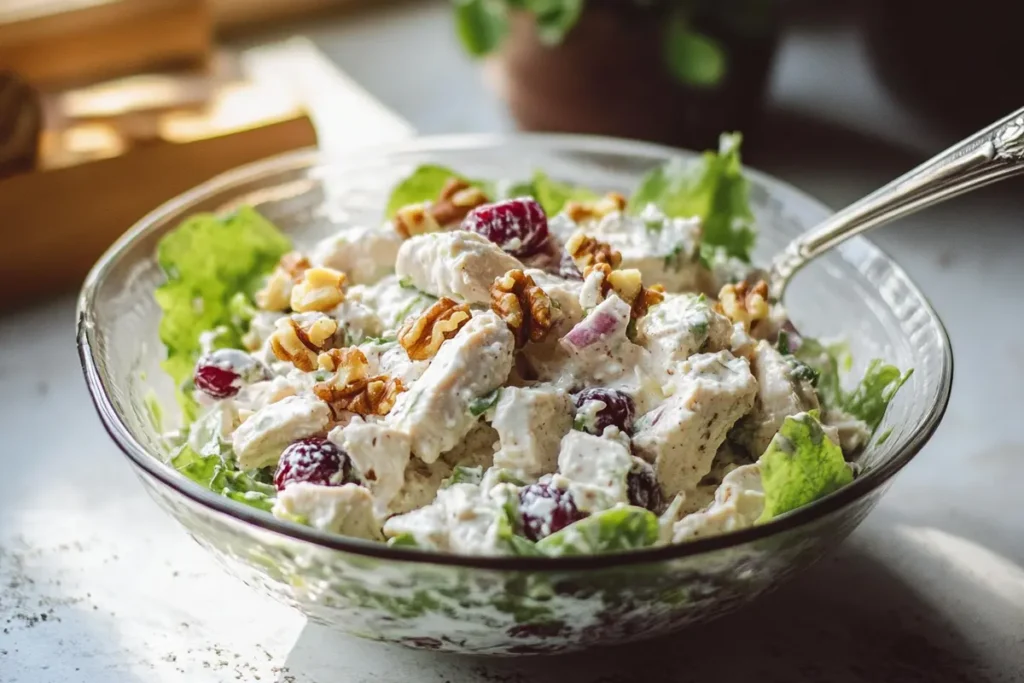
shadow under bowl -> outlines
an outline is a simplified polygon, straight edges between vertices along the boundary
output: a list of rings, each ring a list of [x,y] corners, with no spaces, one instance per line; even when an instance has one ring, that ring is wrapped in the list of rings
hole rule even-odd
[[[168,449],[146,403],[155,400],[166,416],[177,414],[171,381],[160,369],[159,310],[152,293],[164,278],[154,256],[159,239],[193,213],[252,205],[301,245],[348,225],[376,223],[394,182],[420,163],[448,165],[473,178],[526,178],[538,167],[559,179],[600,189],[629,191],[646,171],[672,158],[691,158],[694,154],[655,145],[602,138],[559,135],[430,137],[382,149],[352,151],[335,160],[312,150],[294,153],[237,169],[164,204],[135,225],[99,261],[85,282],[78,309],[78,345],[89,389],[102,420],[152,496],[233,573],[248,584],[299,609],[315,622],[355,635],[422,648],[477,654],[513,654],[559,652],[656,636],[733,610],[792,576],[841,542],[877,503],[891,479],[927,442],[942,418],[952,386],[952,355],[945,329],[922,294],[899,267],[867,240],[857,237],[804,269],[788,290],[787,303],[796,326],[807,335],[849,337],[857,373],[875,356],[915,371],[890,408],[878,433],[890,433],[883,443],[872,443],[859,458],[864,471],[850,486],[769,523],[726,535],[631,553],[572,558],[466,557],[403,549],[325,533],[276,518],[216,494],[183,477],[164,462]],[[752,202],[760,232],[755,259],[764,262],[791,239],[829,215],[827,207],[766,174],[748,170]]]

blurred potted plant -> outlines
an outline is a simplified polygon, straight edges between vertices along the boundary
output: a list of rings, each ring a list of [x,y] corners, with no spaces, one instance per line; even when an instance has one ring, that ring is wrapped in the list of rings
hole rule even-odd
[[[654,140],[698,148],[712,147],[722,130],[750,130],[760,112],[778,34],[778,0],[453,0],[457,32],[468,53],[478,57],[493,55],[501,71],[504,95],[517,122],[523,129],[593,133]]]

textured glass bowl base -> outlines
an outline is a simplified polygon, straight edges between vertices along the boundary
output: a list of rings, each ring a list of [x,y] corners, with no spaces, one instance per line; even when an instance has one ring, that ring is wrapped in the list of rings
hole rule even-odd
[[[856,239],[802,271],[788,291],[787,304],[798,328],[812,336],[847,335],[855,358],[855,374],[874,356],[916,371],[894,402],[878,434],[890,432],[883,444],[873,443],[859,458],[864,471],[851,486],[771,523],[720,537],[628,554],[578,558],[480,558],[425,553],[331,535],[277,519],[203,489],[165,466],[166,447],[145,403],[155,399],[172,427],[176,412],[170,380],[160,371],[159,312],[151,293],[163,279],[153,257],[158,239],[190,214],[252,204],[302,245],[347,225],[379,222],[389,187],[418,163],[446,164],[473,178],[521,178],[541,167],[556,178],[601,189],[630,190],[646,170],[684,152],[651,145],[588,137],[528,135],[505,138],[464,137],[420,140],[389,149],[350,153],[344,160],[326,159],[314,152],[297,153],[233,171],[167,203],[142,220],[104,256],[87,279],[80,302],[78,340],[87,382],[102,420],[155,499],[231,572],[251,586],[299,609],[315,622],[353,635],[425,649],[495,655],[560,652],[657,636],[734,610],[803,569],[843,540],[876,504],[891,477],[916,454],[932,434],[944,413],[952,380],[952,358],[946,334],[930,306],[902,270],[866,240]],[[764,262],[790,239],[828,215],[825,207],[786,185],[751,170],[752,198],[760,232],[756,257]]]

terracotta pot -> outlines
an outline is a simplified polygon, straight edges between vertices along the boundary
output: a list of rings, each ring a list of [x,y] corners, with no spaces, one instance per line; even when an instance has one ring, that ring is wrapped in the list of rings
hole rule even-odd
[[[725,77],[714,87],[688,87],[671,75],[661,52],[665,13],[624,4],[589,4],[578,24],[559,46],[546,46],[538,39],[532,16],[521,12],[513,17],[511,32],[498,58],[506,99],[515,118],[522,129],[599,134],[643,139],[696,148],[714,147],[722,130],[741,130],[749,135],[762,110],[766,82],[778,38],[774,22],[767,34],[740,34],[708,21],[698,27],[719,41],[727,55]]]

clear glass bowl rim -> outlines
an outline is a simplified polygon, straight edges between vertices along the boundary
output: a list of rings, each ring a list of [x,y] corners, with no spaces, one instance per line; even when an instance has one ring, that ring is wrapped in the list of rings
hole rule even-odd
[[[129,432],[111,402],[92,351],[95,327],[94,302],[107,274],[135,241],[157,228],[166,217],[179,213],[210,195],[265,177],[269,178],[286,171],[328,165],[360,165],[359,159],[402,152],[422,152],[513,145],[518,141],[577,151],[611,154],[690,155],[694,152],[645,142],[590,135],[536,133],[468,134],[426,136],[387,145],[359,149],[357,159],[350,163],[315,148],[285,153],[227,171],[163,203],[138,221],[102,255],[86,277],[77,304],[77,346],[88,389],[106,431],[134,466],[180,495],[212,511],[259,528],[331,550],[398,561],[508,571],[552,571],[607,568],[666,561],[718,551],[761,540],[840,511],[886,483],[916,455],[936,431],[947,408],[952,385],[953,355],[947,331],[931,304],[912,280],[888,255],[864,237],[853,237],[880,259],[919,297],[939,331],[943,361],[939,398],[909,436],[905,447],[886,461],[858,476],[852,483],[823,498],[762,525],[683,543],[621,553],[573,557],[493,557],[450,554],[389,546],[385,544],[333,534],[277,518],[213,492],[184,477],[150,453]],[[832,211],[817,200],[789,184],[745,165],[743,172],[769,188],[780,189],[826,212]]]

